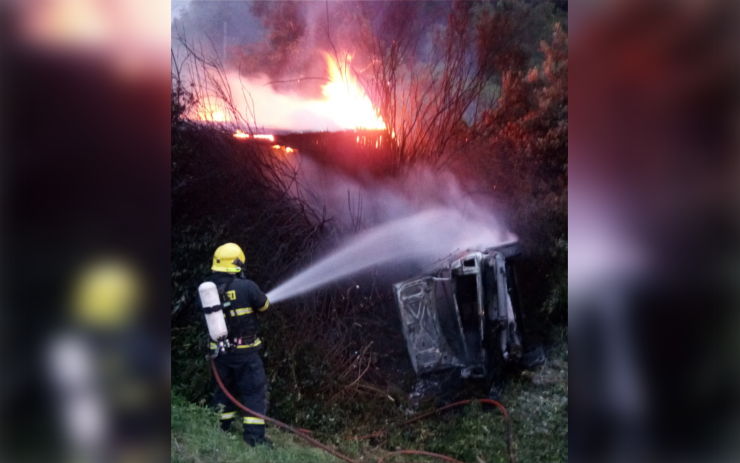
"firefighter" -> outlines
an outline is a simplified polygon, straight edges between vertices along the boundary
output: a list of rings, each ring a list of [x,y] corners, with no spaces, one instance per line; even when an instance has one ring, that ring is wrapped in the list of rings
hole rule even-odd
[[[229,351],[219,354],[215,359],[216,368],[227,389],[247,407],[261,414],[266,414],[267,379],[260,353],[262,342],[258,336],[259,326],[258,315],[266,311],[270,305],[266,296],[254,282],[244,277],[245,254],[237,244],[227,243],[218,247],[213,255],[212,266],[213,274],[207,279],[216,285],[222,302],[229,338],[232,346]],[[263,445],[272,446],[265,436],[265,424],[263,419],[245,414],[243,418],[244,440],[250,446]],[[228,430],[237,414],[236,408],[217,385],[214,397],[214,406],[221,408],[220,422],[223,430]],[[216,354],[217,344],[211,341],[210,346],[212,354]]]

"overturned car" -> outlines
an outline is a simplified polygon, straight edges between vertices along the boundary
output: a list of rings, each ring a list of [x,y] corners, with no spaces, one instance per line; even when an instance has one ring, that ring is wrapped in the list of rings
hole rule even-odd
[[[517,289],[515,258],[519,253],[518,243],[514,242],[477,251],[469,251],[448,260],[426,275],[407,280],[394,284],[395,295],[407,348],[414,371],[420,379],[435,372],[457,370],[461,378],[490,378],[495,370],[504,364],[520,360],[523,348],[520,333],[521,309]]]

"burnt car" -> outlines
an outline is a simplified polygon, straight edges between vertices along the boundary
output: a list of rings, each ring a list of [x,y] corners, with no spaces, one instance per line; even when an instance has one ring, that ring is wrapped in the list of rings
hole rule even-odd
[[[456,370],[461,378],[491,378],[494,371],[505,364],[519,361],[523,350],[520,332],[521,310],[515,268],[515,258],[519,253],[519,245],[515,242],[463,253],[447,260],[425,275],[393,284],[402,327],[412,366],[417,376],[422,378],[436,372]]]

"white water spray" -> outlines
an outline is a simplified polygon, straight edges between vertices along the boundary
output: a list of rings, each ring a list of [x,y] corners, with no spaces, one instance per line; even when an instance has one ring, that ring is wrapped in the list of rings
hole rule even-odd
[[[475,216],[464,216],[459,211],[448,208],[438,208],[421,212],[407,217],[382,224],[365,231],[352,238],[334,251],[270,291],[267,295],[271,302],[279,302],[305,293],[337,280],[357,273],[377,265],[405,262],[412,262],[422,265],[429,265],[455,251],[481,247],[489,247],[513,241],[517,238],[489,217]]]

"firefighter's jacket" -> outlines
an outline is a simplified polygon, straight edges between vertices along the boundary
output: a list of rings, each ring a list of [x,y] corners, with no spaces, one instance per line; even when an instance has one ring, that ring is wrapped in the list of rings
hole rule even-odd
[[[239,276],[220,272],[215,272],[207,279],[217,285],[222,304],[228,332],[228,337],[237,350],[242,349],[247,349],[261,345],[261,341],[258,337],[259,329],[258,313],[266,311],[270,305],[266,296],[253,281]],[[211,343],[211,350],[216,348],[215,343]]]

